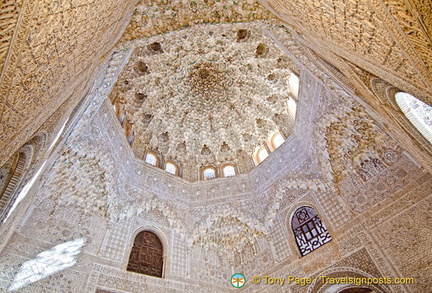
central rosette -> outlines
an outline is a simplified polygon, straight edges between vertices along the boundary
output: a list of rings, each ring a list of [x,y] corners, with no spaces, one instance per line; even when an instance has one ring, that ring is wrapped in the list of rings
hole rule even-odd
[[[233,92],[232,86],[234,82],[233,78],[227,73],[231,70],[225,66],[216,62],[204,62],[193,65],[187,78],[186,83],[189,88],[190,95],[187,97],[187,101],[191,106],[211,110],[216,110],[221,103],[225,103],[228,99],[229,94]]]

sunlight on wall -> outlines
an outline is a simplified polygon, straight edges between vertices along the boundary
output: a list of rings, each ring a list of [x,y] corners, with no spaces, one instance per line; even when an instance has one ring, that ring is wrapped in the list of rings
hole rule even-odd
[[[80,253],[83,246],[86,241],[86,238],[80,238],[75,240],[63,243],[56,246],[47,251],[42,252],[36,256],[36,258],[28,261],[23,264],[20,270],[15,277],[15,279],[7,291],[15,291],[37,281],[45,278],[75,265],[77,261],[76,256]]]
[[[66,125],[69,119],[70,118],[67,118],[63,125],[51,144],[48,150],[49,151],[51,150],[58,140],[63,132]]]

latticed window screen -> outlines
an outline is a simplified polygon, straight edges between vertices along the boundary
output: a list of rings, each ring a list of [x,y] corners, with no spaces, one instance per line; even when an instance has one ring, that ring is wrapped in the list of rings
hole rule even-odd
[[[304,206],[296,210],[293,216],[291,223],[293,231],[295,235],[296,241],[302,256],[306,255],[319,247],[330,241],[331,237],[324,224],[321,220],[318,215],[313,208]]]
[[[143,231],[138,234],[135,239],[133,247],[131,252],[127,269],[129,271],[135,272],[158,277],[162,277],[163,261],[163,251],[162,244],[159,238],[153,233],[149,231]]]

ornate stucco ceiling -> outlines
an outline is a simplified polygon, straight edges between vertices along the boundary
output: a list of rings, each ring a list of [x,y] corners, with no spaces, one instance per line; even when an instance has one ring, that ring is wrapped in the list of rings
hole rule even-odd
[[[192,0],[188,1],[172,0],[158,0],[154,1],[142,0],[138,3],[133,13],[132,18],[127,28],[120,41],[122,43],[126,41],[142,38],[146,38],[160,34],[165,33],[200,24],[207,24],[247,22],[258,20],[271,19],[276,20],[274,16],[256,0]]]
[[[117,106],[126,112],[126,120],[134,132],[133,150],[141,159],[147,150],[154,150],[168,159],[176,161],[185,169],[198,171],[202,165],[232,162],[241,165],[245,159],[250,161],[246,165],[251,165],[253,151],[267,139],[270,133],[277,130],[287,135],[292,127],[293,121],[287,105],[290,94],[288,82],[290,74],[299,71],[294,64],[273,42],[265,33],[265,29],[280,30],[267,11],[255,1],[212,2],[209,6],[207,1],[192,2],[187,5],[175,2],[162,2],[149,5],[138,5],[131,22],[122,38],[121,47],[134,48],[132,55],[116,84],[110,98]],[[240,170],[247,171],[250,167],[240,166]],[[174,26],[173,19],[178,19]]]

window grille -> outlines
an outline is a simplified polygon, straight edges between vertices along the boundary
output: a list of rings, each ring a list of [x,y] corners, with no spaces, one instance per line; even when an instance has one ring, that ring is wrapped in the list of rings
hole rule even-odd
[[[301,255],[304,256],[309,253],[328,242],[332,239],[324,224],[321,220],[316,212],[313,208],[304,206],[296,210],[292,218],[291,225],[295,236],[296,242],[300,251]]]

